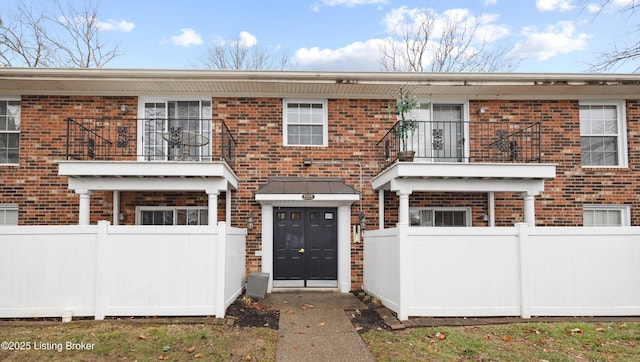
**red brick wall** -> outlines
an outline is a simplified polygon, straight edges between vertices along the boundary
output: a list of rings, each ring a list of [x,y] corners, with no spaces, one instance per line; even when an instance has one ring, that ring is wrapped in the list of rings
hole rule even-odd
[[[360,167],[352,164],[332,165],[321,165],[316,162],[329,162],[360,163],[363,167],[363,206],[371,228],[377,227],[377,192],[371,190],[371,180],[379,169],[375,159],[375,144],[394,123],[388,120],[387,100],[364,100],[328,99],[329,147],[311,147],[283,146],[283,103],[282,99],[262,98],[230,98],[213,100],[213,117],[224,119],[238,142],[238,156],[236,172],[240,180],[239,190],[232,195],[237,202],[233,209],[232,224],[244,227],[249,214],[253,211],[255,222],[254,229],[247,231],[247,266],[249,270],[260,270],[260,257],[254,253],[261,248],[261,207],[255,200],[253,193],[272,176],[325,177],[343,177],[347,184],[359,190]],[[362,285],[362,244],[352,243],[352,286]],[[352,204],[352,224],[358,223],[359,204]],[[303,166],[303,159],[312,159],[316,164]]]
[[[136,109],[137,97],[90,97],[68,96],[22,96],[21,103],[20,159],[18,166],[0,166],[0,202],[19,204],[19,223],[23,225],[62,224],[74,224],[78,222],[78,207],[79,197],[67,188],[67,178],[59,176],[56,161],[64,159],[66,154],[66,118],[89,118],[99,116],[120,116],[119,108],[122,103],[127,105],[132,109]],[[96,210],[91,216],[92,224],[102,219],[111,219],[111,194],[99,192],[92,195],[91,204],[92,210]]]
[[[494,117],[516,121],[538,121],[542,123],[542,162],[556,164],[556,178],[545,182],[545,191],[535,199],[537,226],[581,226],[583,204],[603,204],[630,205],[632,225],[640,225],[640,171],[638,162],[640,158],[640,100],[626,100],[627,133],[629,168],[581,168],[580,143],[579,101],[470,101],[470,109],[485,108],[486,112],[480,117],[471,112],[472,119],[488,120]],[[513,220],[522,221],[522,198],[517,195],[504,195],[496,194],[496,217],[499,225],[511,225]]]
[[[376,161],[376,144],[394,123],[394,116],[390,115],[387,107],[394,100],[329,99],[329,147],[294,147],[282,145],[282,99],[266,98],[214,98],[212,104],[213,118],[224,120],[238,142],[237,159],[235,171],[240,180],[239,190],[232,192],[232,224],[244,228],[249,214],[253,211],[255,226],[247,235],[247,265],[249,270],[260,270],[260,258],[254,253],[261,248],[261,210],[252,193],[271,176],[285,176],[344,177],[347,184],[359,189],[359,167],[348,163],[359,162],[363,167],[363,203],[369,229],[377,228],[378,194],[371,189],[371,180],[380,169]],[[495,120],[542,122],[542,162],[558,164],[556,179],[545,182],[545,191],[535,199],[537,225],[581,225],[583,204],[631,204],[632,225],[640,225],[640,100],[627,100],[627,133],[629,160],[629,168],[581,168],[580,163],[580,140],[578,101],[473,101],[469,102],[471,121],[487,122]],[[65,117],[85,118],[120,115],[120,104],[126,104],[131,111],[137,109],[137,97],[22,96],[22,105],[20,165],[0,167],[0,203],[19,203],[19,220],[22,225],[77,223],[78,196],[68,190],[66,178],[57,176],[57,161],[65,156]],[[120,208],[128,214],[124,223],[134,223],[135,206],[179,205],[206,206],[208,197],[203,193],[138,193],[122,192]],[[487,225],[480,217],[487,211],[487,194],[464,194],[414,193],[410,198],[410,206],[463,206],[472,208],[472,225],[477,226]],[[496,225],[507,226],[523,220],[523,198],[511,193],[496,193]],[[112,218],[112,192],[98,192],[91,196],[91,223]],[[362,284],[362,244],[352,243],[352,279],[354,288]],[[392,226],[397,220],[397,194],[385,192],[385,225]],[[219,196],[219,219],[224,221],[224,193]],[[352,208],[352,223],[358,223],[359,204],[355,203]],[[317,163],[306,167],[301,164],[307,157]],[[319,165],[318,161],[346,163],[341,165]],[[475,111],[482,106],[486,112],[479,116]]]
[[[471,100],[469,104],[470,122],[489,122],[496,121],[521,122],[541,122],[542,144],[542,162],[556,164],[556,178],[545,182],[545,191],[536,197],[536,223],[540,226],[582,226],[583,204],[610,204],[631,206],[631,225],[640,226],[640,100],[626,100],[627,133],[629,168],[581,168],[580,144],[579,101],[519,101],[507,100],[483,101]],[[410,196],[410,207],[435,207],[458,206],[472,208],[472,226],[487,225],[481,219],[481,215],[487,211],[487,196],[483,194],[460,194],[454,193],[445,195],[417,192]],[[495,193],[495,217],[497,226],[509,226],[524,220],[523,209],[523,197],[513,193]],[[397,221],[398,196],[391,192],[385,192],[385,225],[391,228]],[[475,111],[484,107],[485,113],[479,116]]]

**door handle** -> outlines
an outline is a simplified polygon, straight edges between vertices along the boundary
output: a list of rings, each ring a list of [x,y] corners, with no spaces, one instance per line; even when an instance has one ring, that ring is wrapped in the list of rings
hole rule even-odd
[[[304,253],[305,251],[304,247],[303,249],[302,247],[299,251],[298,249],[298,253]]]

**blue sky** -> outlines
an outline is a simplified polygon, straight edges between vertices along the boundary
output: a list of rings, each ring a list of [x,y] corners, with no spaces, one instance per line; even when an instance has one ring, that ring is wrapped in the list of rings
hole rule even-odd
[[[481,28],[484,33],[509,46],[513,55],[521,60],[517,72],[580,72],[586,70],[588,62],[595,62],[600,52],[610,48],[617,43],[635,41],[639,33],[628,35],[637,22],[628,12],[621,12],[622,6],[632,0],[610,0],[611,4],[596,16],[596,0],[539,0],[333,0],[282,0],[192,1],[102,0],[99,5],[100,21],[104,24],[100,36],[104,41],[119,42],[123,55],[110,62],[108,68],[187,68],[199,63],[208,46],[213,43],[240,37],[248,44],[271,50],[287,51],[296,70],[328,70],[379,71],[379,45],[389,34],[388,27],[413,9],[428,7],[443,17],[454,13],[460,16],[482,16],[485,20]],[[0,0],[1,8],[14,6],[16,0]],[[630,65],[615,71],[627,72],[635,68]],[[80,5],[83,0],[69,0]]]

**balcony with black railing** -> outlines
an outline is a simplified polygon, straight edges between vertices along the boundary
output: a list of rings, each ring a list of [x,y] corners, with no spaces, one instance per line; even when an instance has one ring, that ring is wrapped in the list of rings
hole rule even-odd
[[[202,162],[224,161],[233,169],[235,164],[237,143],[223,120],[199,119],[175,119],[159,118],[147,119],[125,118],[113,118],[77,119],[67,118],[66,143],[66,160],[97,161],[180,161]]]
[[[397,161],[402,161],[403,151],[410,151],[413,155],[413,162],[500,163],[541,163],[541,127],[539,122],[523,122],[501,121],[482,122],[476,121],[471,122],[449,121],[404,121],[414,123],[408,132],[402,129],[403,124],[401,120],[393,126],[377,144],[378,159],[383,170]]]

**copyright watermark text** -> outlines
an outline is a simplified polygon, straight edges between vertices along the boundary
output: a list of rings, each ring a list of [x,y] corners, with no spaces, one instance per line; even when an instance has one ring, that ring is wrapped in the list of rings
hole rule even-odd
[[[95,347],[95,343],[75,342],[68,341],[64,342],[53,342],[31,341],[2,341],[0,344],[0,349],[4,351],[55,351],[59,352],[66,351],[92,351]]]

